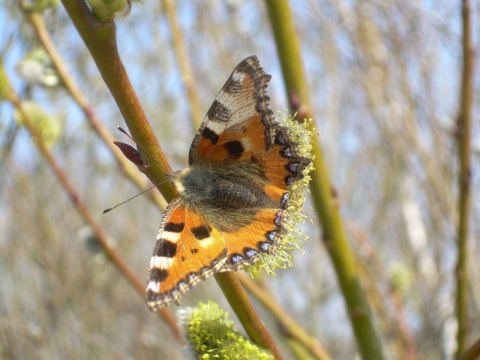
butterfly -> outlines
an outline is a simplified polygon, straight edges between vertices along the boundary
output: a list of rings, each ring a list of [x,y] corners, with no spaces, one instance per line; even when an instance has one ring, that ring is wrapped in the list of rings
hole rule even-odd
[[[191,145],[189,152],[188,168],[166,175],[176,188],[179,194],[166,208],[153,250],[146,293],[147,303],[152,312],[174,303],[179,304],[184,293],[200,281],[217,272],[233,271],[256,262],[262,253],[272,253],[285,232],[285,219],[290,185],[304,177],[303,172],[310,160],[300,155],[297,144],[293,141],[288,129],[274,119],[266,89],[271,76],[264,72],[256,56],[250,56],[239,63],[222,88],[207,113]]]

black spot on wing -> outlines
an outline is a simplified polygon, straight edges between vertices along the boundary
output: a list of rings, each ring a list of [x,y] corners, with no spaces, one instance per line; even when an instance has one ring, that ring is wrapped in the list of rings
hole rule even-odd
[[[296,181],[296,177],[292,175],[287,175],[289,176],[286,176],[284,180],[287,186],[289,186],[295,182]]]
[[[156,268],[157,267],[154,267],[150,269],[150,273],[149,276],[150,280],[161,283],[162,282],[168,277],[168,270]]]
[[[179,223],[167,222],[164,227],[164,231],[178,233],[183,231],[185,224],[186,223]]]
[[[300,180],[304,178],[303,171],[305,168],[310,162],[310,160],[306,158],[301,157],[297,157],[298,162],[289,162],[286,166],[285,164],[285,169],[291,173],[285,177],[285,182],[288,186],[292,184],[296,181]]]
[[[201,226],[195,227],[191,229],[191,231],[194,236],[197,240],[201,240],[205,239],[209,237],[212,229],[208,226],[202,225]]]
[[[237,140],[233,140],[228,142],[224,144],[225,149],[226,149],[231,157],[238,158],[242,155],[245,149],[244,148],[241,142]]]
[[[210,108],[207,113],[207,116],[210,121],[221,122],[227,122],[231,116],[232,114],[231,110],[227,107],[217,100],[215,100],[212,104]]]
[[[243,89],[241,82],[237,79],[234,80],[231,76],[227,81],[222,89],[225,93],[233,94],[240,93]]]
[[[238,265],[251,258],[255,256],[259,253],[259,251],[251,248],[244,248],[243,250],[243,254],[235,253],[229,256],[229,262],[234,265]],[[259,250],[264,250],[260,248],[259,248]]]
[[[202,136],[210,141],[213,145],[217,144],[219,140],[219,136],[213,131],[207,127],[206,126],[202,132]]]
[[[158,249],[156,249],[156,253],[153,254],[156,256],[158,256],[170,258],[176,257],[175,256],[177,252],[177,246],[176,244],[166,240],[162,239],[158,247]]]

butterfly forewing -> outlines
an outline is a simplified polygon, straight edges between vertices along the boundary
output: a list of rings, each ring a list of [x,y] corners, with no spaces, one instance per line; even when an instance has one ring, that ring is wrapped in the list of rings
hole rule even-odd
[[[272,113],[269,107],[269,98],[265,91],[271,76],[265,74],[256,57],[252,56],[242,61],[233,72],[211,106],[191,146],[189,157],[190,165],[199,161],[224,161],[231,158],[237,161],[243,152],[266,151],[269,147],[273,140],[269,124],[273,122]],[[253,141],[250,145],[246,140]]]

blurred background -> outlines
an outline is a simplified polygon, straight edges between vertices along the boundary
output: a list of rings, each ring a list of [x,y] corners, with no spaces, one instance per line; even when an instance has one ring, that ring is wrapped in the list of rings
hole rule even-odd
[[[404,359],[407,352],[419,359],[448,359],[455,350],[456,323],[454,319],[458,159],[455,135],[459,105],[462,62],[461,9],[459,1],[340,1],[304,0],[291,2],[302,51],[316,125],[340,204],[350,243],[353,247],[387,359]],[[184,359],[185,351],[161,318],[152,314],[142,299],[106,257],[21,123],[21,118],[9,101],[0,101],[0,357],[7,359]],[[0,4],[0,52],[5,72],[57,161],[94,218],[108,235],[110,242],[137,276],[146,281],[152,247],[163,214],[144,195],[103,216],[102,211],[140,192],[121,173],[108,147],[93,131],[80,108],[63,86],[29,21],[27,8],[43,2],[2,0]],[[284,111],[288,105],[271,27],[263,1],[194,1],[178,0],[175,6],[203,115],[238,62],[255,53],[266,72],[273,76],[269,88],[273,112]],[[189,146],[195,133],[184,83],[173,48],[171,26],[165,15],[165,1],[134,2],[129,13],[116,17],[119,50],[130,78],[172,167],[177,170],[186,166]],[[334,359],[353,359],[358,352],[332,266],[321,241],[322,230],[308,200],[304,210],[313,222],[306,221],[304,251],[296,251],[293,268],[277,271],[277,277],[259,276],[278,303],[315,337]],[[53,1],[41,13],[52,41],[93,112],[118,141],[129,142],[115,127],[125,124],[92,59],[62,5]],[[479,100],[476,95],[473,106],[472,159],[472,209],[469,246],[470,333],[480,335],[480,285],[479,246],[480,220],[478,164],[480,159]],[[234,317],[213,278],[196,286],[183,297],[182,306],[213,298]],[[260,315],[272,331],[287,359],[293,356],[269,314],[254,300]],[[473,39],[478,50],[479,14],[478,3],[473,3]],[[478,95],[479,75],[473,80]]]

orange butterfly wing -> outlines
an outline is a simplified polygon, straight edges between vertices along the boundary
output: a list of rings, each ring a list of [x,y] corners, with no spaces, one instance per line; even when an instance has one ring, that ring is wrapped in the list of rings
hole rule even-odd
[[[182,203],[181,198],[176,198],[168,207],[165,213],[162,225],[157,236],[150,265],[149,280],[146,293],[147,303],[152,311],[162,307],[167,306],[174,302],[178,304],[180,299],[185,292],[197,283],[222,267],[226,260],[227,251],[224,239],[218,231],[207,224],[199,214]]]
[[[205,162],[216,164],[250,162],[255,162],[262,171],[268,185],[265,189],[266,193],[271,195],[273,200],[280,204],[281,198],[290,184],[302,178],[303,169],[309,164],[309,160],[300,156],[296,148],[297,144],[291,140],[288,129],[282,126],[274,119],[269,106],[269,98],[266,89],[271,76],[264,73],[256,57],[252,56],[242,61],[233,72],[217,96],[193,141],[189,155],[189,165]]]
[[[179,302],[183,294],[198,282],[216,272],[236,270],[247,264],[253,264],[262,252],[272,253],[286,229],[284,223],[288,201],[288,190],[290,185],[303,177],[303,171],[310,161],[301,156],[287,129],[276,122],[269,107],[269,98],[266,91],[270,76],[264,73],[256,57],[252,56],[242,61],[235,69],[215,99],[192,143],[189,154],[189,168],[172,176],[172,180],[181,194],[167,208],[153,252],[147,289],[147,300],[149,307],[153,310]]]

